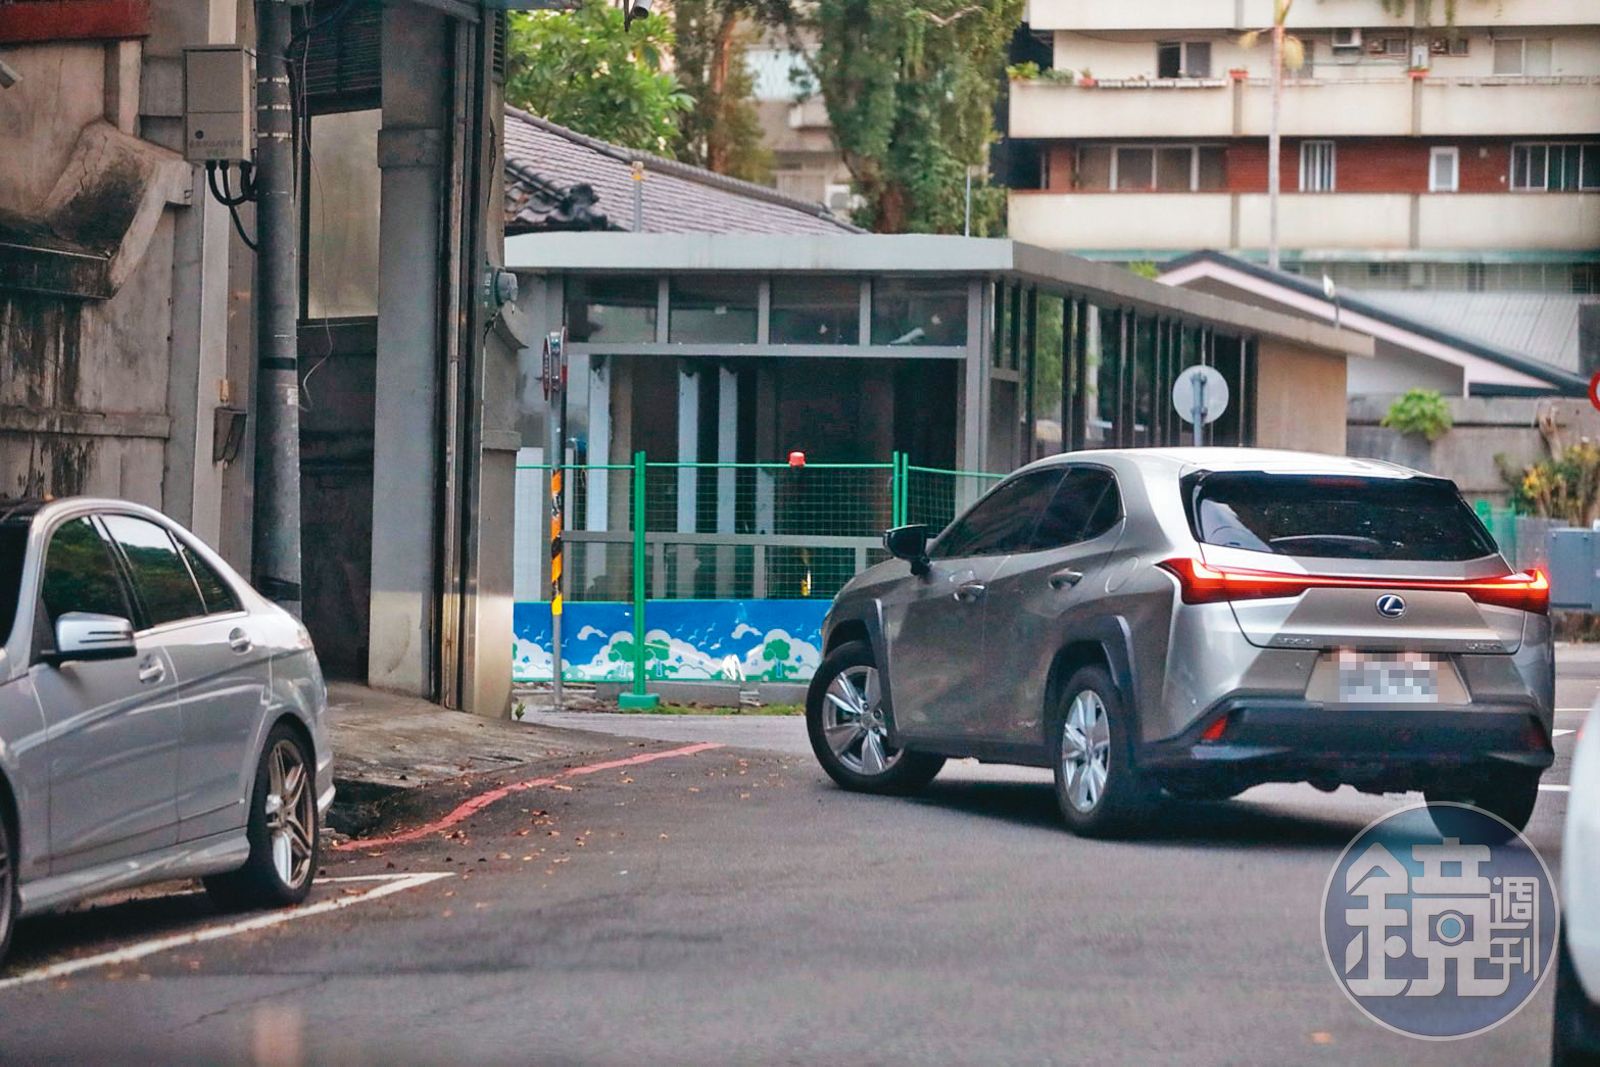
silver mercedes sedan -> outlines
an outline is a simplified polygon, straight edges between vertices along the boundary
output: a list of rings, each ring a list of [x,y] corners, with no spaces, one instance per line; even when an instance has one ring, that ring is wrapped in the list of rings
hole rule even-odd
[[[293,617],[259,595],[199,539],[152,509],[116,500],[75,498],[0,505],[0,958],[17,918],[137,884],[200,876],[213,899],[229,908],[293,905],[307,897],[316,871],[321,820],[333,798],[332,761],[325,722],[326,690],[308,633]]]
[[[1216,448],[1083,451],[1045,459],[1009,476],[929,543],[925,527],[903,527],[885,535],[893,559],[859,574],[837,597],[824,627],[825,657],[807,695],[812,746],[825,771],[848,789],[901,793],[927,784],[949,756],[1052,767],[1063,818],[1079,834],[1110,835],[1148,823],[1159,798],[1225,798],[1263,782],[1306,782],[1330,792],[1344,783],[1369,792],[1420,790],[1431,800],[1471,801],[1521,829],[1532,813],[1542,772],[1552,764],[1554,663],[1546,577],[1512,568],[1452,482],[1375,461],[1269,450]]]

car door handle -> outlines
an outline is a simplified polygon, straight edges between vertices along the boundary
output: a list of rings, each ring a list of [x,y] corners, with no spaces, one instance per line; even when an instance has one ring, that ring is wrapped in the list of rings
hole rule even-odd
[[[242,628],[235,628],[228,635],[228,645],[236,653],[243,654],[252,650],[253,644],[248,634]]]
[[[1066,568],[1053,573],[1048,580],[1051,587],[1057,590],[1076,586],[1084,577],[1084,572],[1070,568]]]
[[[986,584],[979,582],[972,581],[961,584],[955,591],[954,598],[958,601],[964,603],[972,603],[981,600],[986,592]]]
[[[160,682],[165,677],[165,666],[158,658],[152,657],[140,663],[138,671],[138,680],[144,684],[154,684]]]

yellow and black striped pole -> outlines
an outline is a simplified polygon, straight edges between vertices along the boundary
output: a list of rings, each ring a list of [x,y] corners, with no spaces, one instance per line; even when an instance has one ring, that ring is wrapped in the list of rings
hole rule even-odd
[[[548,334],[544,348],[544,384],[548,402],[548,429],[550,476],[550,573],[551,641],[554,708],[561,709],[564,702],[562,638],[563,592],[564,469],[566,430],[566,367],[565,330]]]

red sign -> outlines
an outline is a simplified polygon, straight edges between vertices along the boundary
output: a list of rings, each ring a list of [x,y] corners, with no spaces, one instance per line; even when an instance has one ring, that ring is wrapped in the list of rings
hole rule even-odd
[[[1588,395],[1592,405],[1600,410],[1600,371],[1597,371],[1590,379],[1588,391]]]

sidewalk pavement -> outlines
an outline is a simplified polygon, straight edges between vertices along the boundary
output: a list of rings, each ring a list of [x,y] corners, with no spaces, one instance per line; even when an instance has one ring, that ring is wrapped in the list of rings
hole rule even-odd
[[[335,778],[342,788],[347,783],[390,789],[406,789],[449,781],[468,774],[502,770],[537,761],[573,759],[616,747],[617,739],[602,734],[483,717],[447,709],[416,698],[382,692],[352,683],[329,683],[329,724],[335,756]]]

